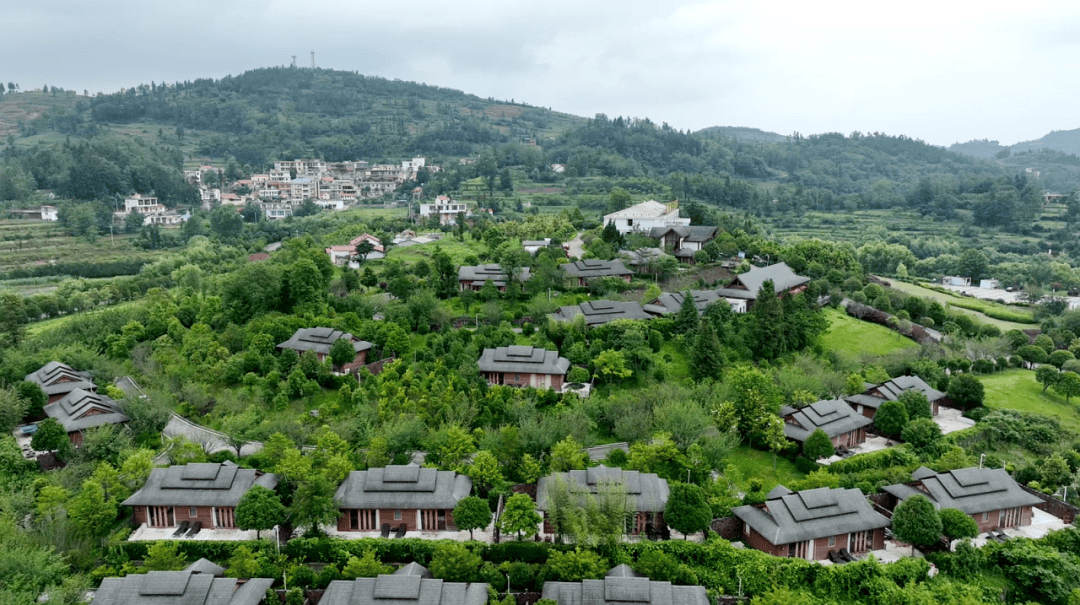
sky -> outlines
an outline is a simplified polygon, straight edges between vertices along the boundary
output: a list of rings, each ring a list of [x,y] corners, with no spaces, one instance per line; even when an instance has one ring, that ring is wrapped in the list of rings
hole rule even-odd
[[[271,65],[310,66],[312,50],[317,66],[448,87],[483,97],[524,102],[582,116],[643,117],[681,129],[696,130],[715,125],[752,127],[783,134],[861,131],[905,135],[941,146],[982,138],[1009,144],[1038,138],[1051,131],[1080,128],[1076,99],[1080,97],[1080,2],[1029,0],[1018,2],[951,0],[893,2],[774,0],[768,2],[600,0],[397,0],[390,2],[323,0],[192,0],[168,3],[151,0],[39,0],[31,2],[0,1],[6,27],[0,39],[0,79],[30,90],[46,85],[97,93],[145,83],[217,78]]]

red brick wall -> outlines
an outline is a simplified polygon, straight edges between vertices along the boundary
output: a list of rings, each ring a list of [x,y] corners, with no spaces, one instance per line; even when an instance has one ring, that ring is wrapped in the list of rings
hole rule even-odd
[[[417,531],[417,513],[416,509],[401,509],[401,520],[395,519],[395,509],[379,509],[379,520],[380,526],[383,524],[389,524],[393,527],[397,527],[404,523],[407,525],[407,531]]]
[[[202,506],[196,507],[196,516],[190,516],[190,506],[173,506],[173,510],[174,526],[178,526],[184,521],[194,522],[201,521],[203,529],[210,529],[214,528],[213,515],[213,507],[207,506]],[[136,524],[142,524],[147,523],[146,510],[146,506],[133,506],[133,511]]]
[[[873,535],[873,550],[881,550],[885,548],[885,528],[875,529]]]
[[[788,550],[788,545],[774,545],[748,525],[746,524],[744,532],[745,541],[748,546],[757,550],[778,556],[787,556]]]
[[[976,522],[978,524],[980,533],[988,531],[997,527],[999,523],[999,517],[1000,511],[990,511],[986,514],[987,520],[983,521],[984,515],[983,513],[976,513],[971,516]]]
[[[1031,506],[1026,506],[1022,508],[1021,515],[1021,519],[1020,524],[1023,526],[1029,526],[1032,522],[1033,511]]]
[[[141,525],[146,523],[146,506],[133,506],[134,520],[136,525]]]
[[[834,536],[835,540],[833,545],[829,547],[829,537],[824,537],[818,538],[813,541],[813,556],[814,560],[823,560],[828,558],[828,552],[838,550],[842,548],[848,548],[849,544],[849,534],[842,534]]]
[[[565,380],[565,375],[553,375],[551,379],[551,388],[557,391],[562,388]]]

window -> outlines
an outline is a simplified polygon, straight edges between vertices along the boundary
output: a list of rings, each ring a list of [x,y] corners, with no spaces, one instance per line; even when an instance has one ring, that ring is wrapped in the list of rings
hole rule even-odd
[[[627,219],[627,226],[632,226],[633,224],[633,219]]]
[[[984,512],[982,515],[982,519],[984,522],[989,521],[989,512]]]
[[[197,507],[193,506],[189,507],[189,516],[192,517],[196,517],[197,515]]]
[[[835,546],[836,542],[836,537],[834,536],[830,536],[828,540],[828,546],[833,547],[831,546]]]
[[[402,518],[402,511],[400,510],[395,510],[394,517],[395,520],[401,520]]]

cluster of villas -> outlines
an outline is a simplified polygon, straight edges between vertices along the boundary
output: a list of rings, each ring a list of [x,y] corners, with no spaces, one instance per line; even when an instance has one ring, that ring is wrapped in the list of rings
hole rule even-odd
[[[89,373],[79,371],[65,364],[53,361],[26,376],[25,380],[37,384],[46,395],[47,401],[43,410],[46,416],[55,420],[65,429],[72,444],[77,445],[82,443],[84,431],[105,425],[126,423],[131,419],[124,414],[119,405],[107,395],[97,392],[97,388]],[[36,430],[36,425],[29,425],[21,430],[27,435]]]
[[[205,559],[200,559],[182,571],[159,571],[104,579],[93,598],[96,605],[278,605],[278,596],[266,596],[275,580],[270,578],[235,579],[223,577],[226,570]],[[488,584],[445,581],[437,578],[424,566],[414,562],[402,566],[392,573],[375,577],[332,581],[317,600],[307,602],[320,605],[486,605],[489,601]],[[545,581],[540,597],[565,605],[710,605],[705,588],[701,586],[684,586],[648,579],[624,564],[610,569],[603,579],[589,579],[576,582]]]
[[[820,488],[794,492],[780,485],[771,491],[762,504],[740,506],[731,511],[740,524],[735,537],[749,547],[778,556],[824,561],[842,550],[855,556],[884,548],[892,512],[899,503],[914,495],[925,495],[938,509],[955,508],[972,517],[981,532],[1031,525],[1034,507],[1044,501],[1018,485],[1004,469],[967,468],[938,473],[922,466],[913,473],[911,482],[883,487],[882,492],[870,499],[857,489]],[[341,538],[412,536],[435,539],[448,537],[447,532],[458,532],[452,513],[459,502],[473,493],[472,479],[456,472],[412,465],[400,465],[352,471],[337,489],[334,497],[340,513],[335,526],[326,528],[328,534]],[[218,463],[198,463],[154,469],[143,487],[122,503],[132,509],[139,536],[152,537],[166,535],[212,539],[216,530],[236,530],[235,510],[243,495],[256,484],[273,490],[279,480],[273,473],[241,468],[229,461]],[[670,494],[668,482],[655,474],[603,466],[552,474],[536,482],[537,507],[544,515],[538,527],[538,538],[555,536],[548,514],[554,505],[552,486],[563,485],[582,498],[612,484],[625,489],[635,511],[626,526],[629,538],[662,538],[671,535],[663,517]]]

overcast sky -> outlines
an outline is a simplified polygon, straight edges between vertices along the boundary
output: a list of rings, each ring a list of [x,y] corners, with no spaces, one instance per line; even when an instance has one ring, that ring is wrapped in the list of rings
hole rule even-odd
[[[856,1],[685,2],[564,0],[372,1],[189,0],[185,2],[60,0],[0,1],[5,28],[0,40],[0,79],[30,90],[46,84],[70,89],[109,92],[142,83],[224,77],[258,67],[289,64],[294,53],[300,66],[310,65],[310,50],[318,66],[455,88],[484,97],[517,100],[574,114],[645,117],[685,130],[717,125],[748,126],[784,134],[858,131],[903,134],[941,145],[988,137],[1009,144],[1080,127],[1080,35],[1080,2],[916,0],[899,3]]]

